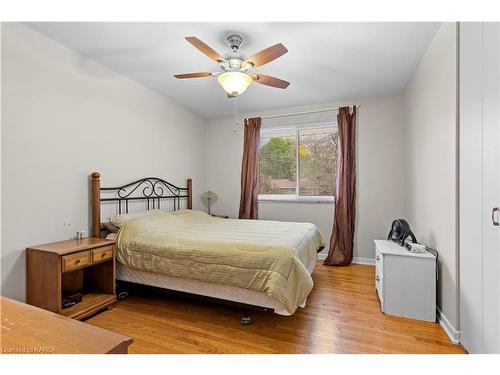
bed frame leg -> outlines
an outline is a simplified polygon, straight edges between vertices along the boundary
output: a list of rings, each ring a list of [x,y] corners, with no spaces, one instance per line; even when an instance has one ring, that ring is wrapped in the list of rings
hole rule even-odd
[[[122,300],[128,298],[129,295],[127,291],[122,291],[117,294],[117,298],[118,300]]]
[[[241,325],[246,326],[250,325],[252,322],[251,316],[250,316],[249,312],[246,311],[240,321]]]
[[[129,294],[128,289],[128,285],[125,283],[118,281],[116,283],[116,290],[117,298],[118,300],[122,300],[128,298]]]

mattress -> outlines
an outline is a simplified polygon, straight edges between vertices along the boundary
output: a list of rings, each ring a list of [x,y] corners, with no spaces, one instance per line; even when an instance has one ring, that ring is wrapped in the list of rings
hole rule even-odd
[[[187,210],[183,212],[167,213],[159,211],[149,215],[128,220],[122,225],[117,238],[117,259],[122,264],[139,271],[182,279],[233,287],[239,293],[244,290],[262,293],[275,300],[291,315],[305,301],[313,286],[312,278],[306,268],[317,259],[316,250],[325,244],[323,238],[317,227],[313,224],[256,220],[240,220],[215,218],[200,211]]]
[[[118,262],[116,272],[116,279],[122,281],[157,287],[161,288],[204,296],[260,307],[271,309],[277,314],[287,316],[292,315],[285,307],[276,300],[264,293],[226,285],[204,282],[197,280],[179,278],[161,274],[142,271],[129,267]],[[317,257],[306,266],[307,271],[311,276],[317,262]],[[299,307],[304,308],[306,305],[306,299],[300,303]]]

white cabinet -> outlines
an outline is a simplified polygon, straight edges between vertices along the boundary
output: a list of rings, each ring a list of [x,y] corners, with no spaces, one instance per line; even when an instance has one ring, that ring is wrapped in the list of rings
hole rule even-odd
[[[436,260],[433,254],[427,252],[422,254],[410,253],[407,249],[392,241],[384,240],[375,240],[376,260],[376,267],[375,284],[378,296],[380,300],[382,312],[392,315],[434,322],[436,318]]]

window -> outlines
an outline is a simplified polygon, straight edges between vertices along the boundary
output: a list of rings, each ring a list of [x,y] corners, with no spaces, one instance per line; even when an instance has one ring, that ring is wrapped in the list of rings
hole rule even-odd
[[[338,139],[337,127],[333,125],[298,127],[291,129],[265,129],[261,130],[260,144],[259,181],[260,187],[259,200],[323,201],[332,201],[334,193],[334,184],[336,169],[336,162]]]

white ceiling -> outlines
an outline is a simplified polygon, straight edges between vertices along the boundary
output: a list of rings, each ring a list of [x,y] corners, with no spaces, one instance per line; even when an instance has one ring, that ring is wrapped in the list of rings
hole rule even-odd
[[[180,103],[206,118],[232,114],[234,105],[214,78],[204,78],[181,80],[174,78],[174,74],[217,70],[217,64],[201,53],[185,40],[184,36],[196,36],[208,44],[222,55],[230,51],[224,39],[233,32],[244,36],[244,43],[239,51],[248,56],[280,41],[290,50],[286,55],[255,70],[292,82],[285,91],[253,83],[246,92],[239,97],[239,112],[250,112],[290,106],[314,104],[334,101],[400,93],[415,70],[423,54],[439,27],[440,23],[93,23],[59,23],[27,23],[30,27],[98,62]]]

